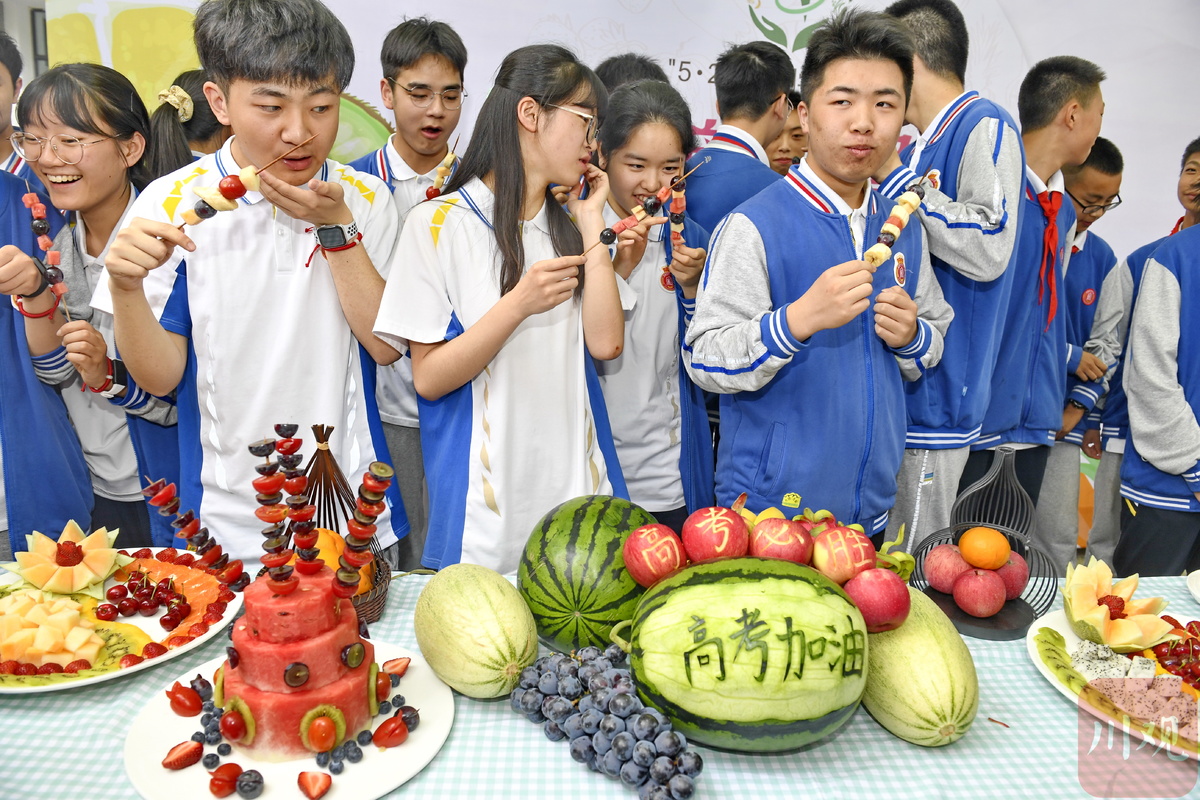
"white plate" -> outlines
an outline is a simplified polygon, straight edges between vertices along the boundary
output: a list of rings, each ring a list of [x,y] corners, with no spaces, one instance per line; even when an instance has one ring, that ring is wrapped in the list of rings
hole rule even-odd
[[[345,772],[333,776],[332,796],[369,800],[386,795],[416,775],[436,756],[450,733],[454,714],[454,693],[436,676],[421,655],[384,642],[374,642],[377,663],[408,655],[413,660],[393,694],[403,694],[408,704],[420,710],[420,724],[402,745],[382,751],[372,745],[363,747],[364,758],[358,763],[345,762]],[[172,712],[164,691],[158,691],[133,721],[125,741],[124,756],[125,768],[135,788],[145,800],[212,800],[207,772],[200,763],[178,771],[164,769],[160,763],[174,744],[187,741],[199,727],[199,717],[181,717]],[[260,771],[264,778],[263,800],[300,797],[296,778],[302,771],[328,772],[317,767],[314,757],[282,762],[259,761],[236,748],[221,761]],[[225,660],[219,657],[178,678],[182,683],[191,679],[197,671],[209,677]],[[205,753],[217,751],[215,746],[205,746]]]
[[[1077,707],[1081,707],[1102,721],[1110,723],[1116,727],[1145,741],[1146,735],[1145,727],[1135,723],[1130,726],[1085,702],[1081,704],[1077,695],[1057,678],[1041,659],[1035,640],[1040,628],[1046,627],[1054,630],[1063,636],[1065,643],[1064,648],[1068,656],[1075,650],[1081,640],[1073,631],[1064,610],[1049,612],[1031,625],[1026,637],[1027,651],[1036,669],[1051,685]],[[1181,748],[1190,758],[1197,759],[1199,755],[1188,748]],[[1152,737],[1150,744],[1156,745],[1160,744],[1160,740]]]
[[[62,677],[59,682],[37,686],[5,686],[0,683],[0,695],[44,693],[77,688],[124,677],[155,666],[198,648],[218,634],[239,614],[243,601],[242,593],[238,592],[228,604],[222,620],[212,627],[203,635],[158,657],[148,659],[130,667],[116,669],[102,674],[74,679]],[[118,617],[116,621],[133,625],[144,631],[155,641],[164,642],[172,636],[186,633],[177,631],[166,632],[158,622],[159,618],[167,612],[161,608],[155,615],[146,617],[136,614],[130,617]],[[0,586],[21,580],[17,576],[6,571],[0,571]],[[116,581],[111,577],[105,581],[105,589],[115,585]],[[165,548],[150,548],[154,553]]]
[[[1193,598],[1200,603],[1200,570],[1191,572],[1187,577],[1186,584],[1188,589]]]

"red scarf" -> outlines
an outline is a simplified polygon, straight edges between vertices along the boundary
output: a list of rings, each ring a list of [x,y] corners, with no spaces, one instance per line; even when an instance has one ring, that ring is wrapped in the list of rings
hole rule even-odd
[[[1057,289],[1055,257],[1059,236],[1057,218],[1062,202],[1062,193],[1046,191],[1036,195],[1046,217],[1047,223],[1044,236],[1042,260],[1039,275],[1038,304],[1042,303],[1045,288],[1049,287],[1049,305],[1046,329],[1048,329],[1057,312]]]

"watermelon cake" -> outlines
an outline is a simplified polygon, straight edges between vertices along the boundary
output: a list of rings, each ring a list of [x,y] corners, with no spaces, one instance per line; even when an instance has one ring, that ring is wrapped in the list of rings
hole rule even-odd
[[[312,574],[297,573],[298,588],[285,594],[276,594],[266,573],[250,584],[244,591],[245,615],[235,622],[229,656],[214,677],[214,701],[225,709],[225,716],[239,715],[245,731],[233,743],[259,760],[278,761],[309,757],[318,750],[309,743],[308,731],[314,720],[324,717],[331,719],[337,731],[336,747],[347,735],[368,727],[374,710],[376,666],[373,646],[361,636],[358,618],[351,599],[335,593],[335,571],[323,566]]]

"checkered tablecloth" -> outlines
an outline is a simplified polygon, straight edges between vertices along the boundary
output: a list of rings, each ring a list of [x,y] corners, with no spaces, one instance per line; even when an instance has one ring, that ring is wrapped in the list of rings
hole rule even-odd
[[[696,798],[1089,798],[1078,779],[1077,709],[1038,673],[1028,657],[1024,640],[997,642],[967,639],[980,679],[980,703],[977,721],[966,737],[946,748],[927,749],[908,744],[887,733],[863,709],[838,733],[799,752],[772,756],[737,755],[698,748],[706,762]],[[30,696],[0,696],[0,798],[7,800],[101,800],[138,797],[122,767],[123,738],[135,715],[166,681],[222,654],[224,637],[216,637],[203,648],[150,670],[96,686]],[[512,712],[505,700],[482,702],[456,695],[456,714],[451,735],[438,756],[417,776],[387,797],[426,798],[636,798],[636,794],[613,779],[591,773],[571,760],[565,743],[551,743],[537,727]],[[416,649],[411,612],[427,577],[406,576],[393,581],[384,618],[371,627],[372,638]],[[1138,596],[1162,595],[1172,601],[1168,611],[1181,618],[1200,617],[1200,608],[1180,578],[1143,579]]]

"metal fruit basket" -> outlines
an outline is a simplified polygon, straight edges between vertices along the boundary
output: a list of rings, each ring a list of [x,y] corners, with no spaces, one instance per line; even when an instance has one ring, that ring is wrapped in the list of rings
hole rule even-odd
[[[909,585],[929,595],[947,615],[961,634],[975,638],[1002,641],[1023,638],[1033,621],[1050,611],[1058,594],[1058,576],[1049,557],[1030,542],[1027,536],[1013,529],[994,524],[971,522],[962,522],[936,532],[925,539],[913,553],[916,563]],[[957,544],[963,533],[981,524],[1005,534],[1013,551],[1024,558],[1029,568],[1028,582],[1021,596],[1007,602],[997,614],[987,618],[974,617],[961,610],[950,595],[938,591],[930,587],[924,572],[924,559],[934,547],[945,543]]]

